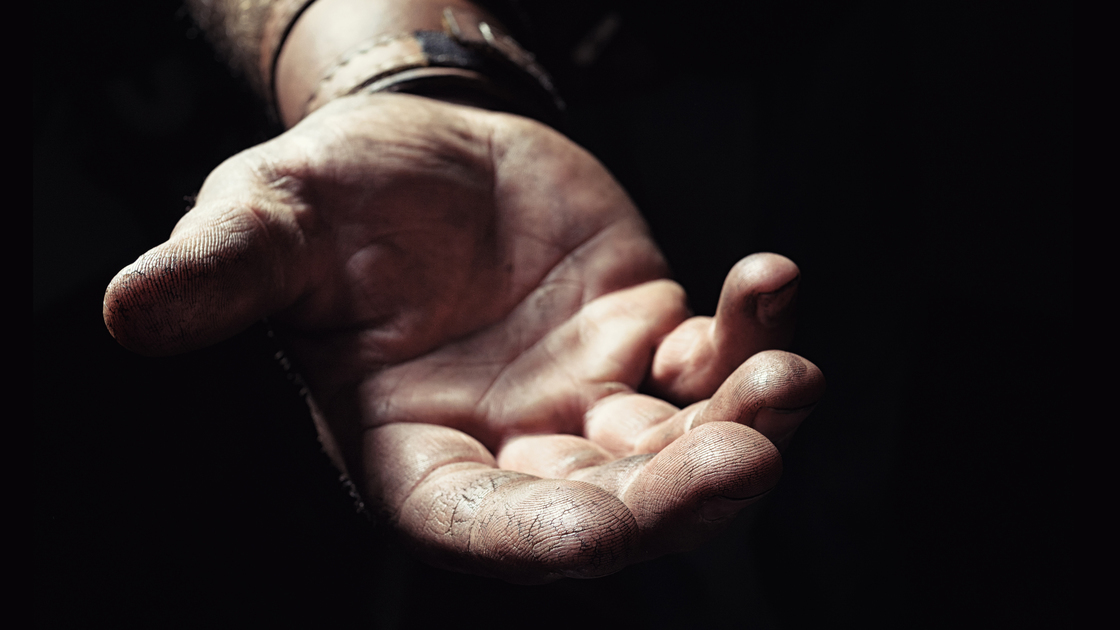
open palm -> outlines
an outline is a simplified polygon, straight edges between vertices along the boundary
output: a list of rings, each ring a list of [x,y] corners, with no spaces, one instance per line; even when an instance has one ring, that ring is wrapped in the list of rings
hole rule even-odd
[[[778,255],[747,257],[729,274],[716,318],[689,317],[683,290],[668,279],[664,260],[626,194],[596,160],[562,136],[527,119],[398,94],[340,98],[274,140],[229,159],[209,177],[194,208],[165,242],[117,275],[106,294],[105,319],[112,333],[127,347],[154,355],[191,350],[230,336],[268,315],[311,389],[323,444],[373,505],[428,562],[449,568],[527,582],[608,574],[636,561],[694,546],[722,528],[737,511],[772,488],[781,473],[779,449],[823,392],[823,378],[812,363],[775,349],[788,341],[798,268]]]

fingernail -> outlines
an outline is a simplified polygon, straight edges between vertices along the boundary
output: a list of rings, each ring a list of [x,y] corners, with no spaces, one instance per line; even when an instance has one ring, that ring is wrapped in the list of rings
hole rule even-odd
[[[790,438],[800,425],[811,413],[815,407],[816,403],[802,407],[793,409],[785,409],[769,407],[763,407],[756,414],[751,427],[760,432],[778,446],[782,446]]]
[[[797,292],[797,287],[800,277],[798,276],[775,291],[757,294],[756,316],[758,321],[767,327],[773,327],[783,323],[793,316],[793,306]]]
[[[754,496],[741,499],[733,499],[721,496],[709,499],[702,504],[700,508],[700,516],[704,519],[710,521],[722,520],[731,517],[747,506],[768,494],[769,491]]]

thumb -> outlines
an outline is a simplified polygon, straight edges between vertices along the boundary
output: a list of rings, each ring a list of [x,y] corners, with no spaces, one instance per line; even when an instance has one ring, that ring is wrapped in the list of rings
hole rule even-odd
[[[271,225],[249,206],[217,203],[196,207],[180,222],[169,241],[149,251],[116,275],[109,285],[103,303],[103,316],[110,333],[126,348],[145,355],[166,355],[194,350],[233,336],[264,316],[291,303],[298,294],[298,284],[289,271],[301,268],[293,238],[286,238],[284,226]]]

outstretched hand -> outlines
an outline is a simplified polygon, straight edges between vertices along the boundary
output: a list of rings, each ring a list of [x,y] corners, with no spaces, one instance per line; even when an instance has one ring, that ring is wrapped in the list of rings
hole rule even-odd
[[[350,96],[330,103],[278,138],[233,157],[214,171],[171,237],[116,276],[105,295],[105,322],[122,345],[145,354],[168,354],[192,350],[231,336],[267,315],[308,385],[325,448],[373,506],[424,559],[439,566],[523,582],[606,575],[634,562],[695,546],[724,527],[735,513],[773,488],[782,470],[779,450],[823,393],[823,377],[809,361],[777,349],[789,340],[798,269],[784,257],[761,253],[740,261],[727,278],[715,318],[690,317],[682,288],[666,279],[667,266],[626,194],[593,157],[554,131],[528,119],[403,95]]]

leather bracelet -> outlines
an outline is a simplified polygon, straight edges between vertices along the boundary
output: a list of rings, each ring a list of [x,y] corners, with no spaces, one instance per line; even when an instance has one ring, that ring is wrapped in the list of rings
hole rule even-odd
[[[321,80],[304,107],[303,117],[334,99],[356,93],[401,92],[451,100],[463,100],[489,108],[528,116],[555,127],[560,125],[565,107],[549,76],[530,53],[526,51],[512,38],[470,11],[448,7],[442,12],[443,31],[424,31],[381,37],[368,41],[334,65]]]

